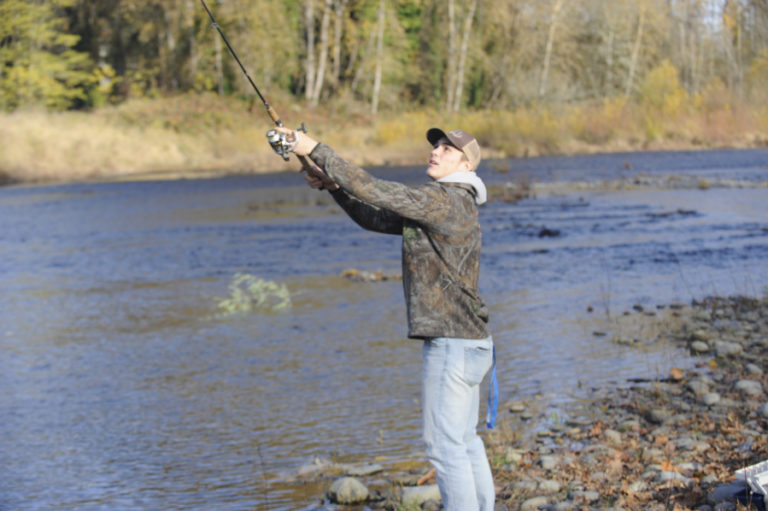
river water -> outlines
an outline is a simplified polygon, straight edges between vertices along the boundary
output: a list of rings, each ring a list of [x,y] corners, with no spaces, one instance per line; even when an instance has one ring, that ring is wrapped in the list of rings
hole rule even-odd
[[[353,224],[321,193],[305,189],[294,173],[220,179],[0,187],[0,509],[231,509],[308,510],[323,495],[290,479],[290,474],[315,457],[350,463],[377,460],[384,464],[422,458],[419,436],[419,343],[405,338],[405,315],[400,281],[356,282],[340,276],[345,268],[399,274],[399,238],[365,232]],[[480,210],[484,242],[480,289],[491,310],[502,401],[535,401],[549,410],[562,410],[593,388],[610,388],[631,378],[663,376],[674,365],[693,365],[687,354],[671,346],[627,347],[592,333],[637,304],[646,309],[716,295],[763,295],[768,287],[768,154],[762,149],[541,158],[498,162],[480,171],[488,183],[500,186],[507,181],[592,183],[605,179],[664,179],[673,184],[692,178],[706,184],[728,179],[731,186],[593,188],[513,202],[493,201]],[[244,303],[233,287],[238,276],[254,284],[259,279],[290,295],[290,304],[239,311],[221,305]],[[410,183],[424,180],[423,168],[375,169],[376,174]],[[256,294],[274,298],[280,293],[264,288]]]

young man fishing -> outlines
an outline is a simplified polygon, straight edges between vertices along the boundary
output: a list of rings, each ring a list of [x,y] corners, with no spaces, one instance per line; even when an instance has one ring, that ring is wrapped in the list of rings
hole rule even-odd
[[[486,188],[475,172],[481,158],[479,143],[463,130],[444,131],[432,127],[425,136],[432,146],[426,173],[433,181],[417,187],[376,178],[340,157],[329,147],[300,132],[278,128],[297,155],[309,157],[318,168],[307,168],[307,182],[314,188],[329,190],[335,200],[356,223],[369,230],[402,236],[402,272],[408,319],[409,337],[423,340],[422,392],[423,434],[429,460],[436,469],[436,477],[446,511],[493,511],[495,498],[494,483],[483,443],[476,431],[478,419],[481,382],[493,363],[493,341],[487,327],[488,311],[478,292],[481,239],[477,206],[486,201]]]

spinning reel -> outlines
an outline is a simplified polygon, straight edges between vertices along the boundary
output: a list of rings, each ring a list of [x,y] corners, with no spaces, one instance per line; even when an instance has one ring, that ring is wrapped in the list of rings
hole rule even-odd
[[[281,133],[274,129],[270,129],[266,134],[269,143],[273,150],[282,157],[285,161],[289,161],[289,153],[292,152],[295,147],[297,142],[297,138],[295,133],[286,134]],[[294,131],[301,131],[305,133],[307,132],[306,125],[302,121],[300,128]],[[293,138],[293,140],[289,140],[289,136]]]

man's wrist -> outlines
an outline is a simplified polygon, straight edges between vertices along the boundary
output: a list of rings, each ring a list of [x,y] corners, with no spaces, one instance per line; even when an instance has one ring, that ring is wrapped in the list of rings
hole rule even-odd
[[[296,154],[309,156],[312,151],[316,148],[319,143],[315,140],[305,134],[301,134],[296,130],[296,145],[293,150]]]

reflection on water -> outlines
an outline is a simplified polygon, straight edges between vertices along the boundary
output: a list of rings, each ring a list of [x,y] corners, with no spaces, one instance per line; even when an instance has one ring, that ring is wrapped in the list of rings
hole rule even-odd
[[[289,483],[288,476],[315,455],[341,462],[422,460],[419,438],[419,345],[406,337],[400,282],[358,283],[339,276],[346,267],[399,273],[399,239],[360,231],[320,194],[292,186],[296,175],[192,181],[0,188],[0,298],[0,407],[4,411],[0,427],[0,509],[297,509],[316,499],[325,490]],[[532,399],[558,409],[596,387],[619,385],[628,377],[655,376],[689,359],[674,347],[627,348],[592,333],[637,303],[647,308],[717,294],[762,294],[768,285],[768,189],[748,189],[593,192],[512,203],[492,202],[480,212],[485,242],[480,286],[492,312],[492,327],[499,352],[499,376],[503,400]],[[651,154],[527,160],[507,175],[488,175],[489,181],[508,179],[521,172],[567,179],[592,179],[610,172],[628,173],[622,162],[631,159],[635,168],[674,170],[675,159]],[[238,272],[286,285],[291,297],[291,309],[217,316],[217,307]],[[764,153],[724,151],[699,155],[700,167],[690,164],[695,155],[680,155],[681,173],[730,176],[756,182],[767,178]]]

